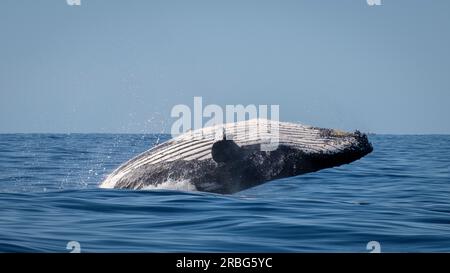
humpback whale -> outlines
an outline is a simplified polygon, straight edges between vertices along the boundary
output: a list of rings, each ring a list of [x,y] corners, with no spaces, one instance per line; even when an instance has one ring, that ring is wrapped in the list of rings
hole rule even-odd
[[[251,120],[222,124],[187,132],[156,146],[124,163],[115,170],[100,184],[101,188],[135,189],[166,188],[181,182],[189,184],[189,189],[207,192],[230,194],[256,186],[275,179],[295,176],[328,168],[350,163],[370,153],[373,149],[366,135],[357,131],[352,133],[331,129],[318,128],[294,123],[257,119]],[[272,149],[262,149],[263,145],[267,144],[268,140],[267,134],[253,133],[252,128],[256,128],[262,124],[266,126],[268,134],[272,133],[270,128],[277,128],[277,145]],[[218,138],[217,131],[223,129],[223,136]]]

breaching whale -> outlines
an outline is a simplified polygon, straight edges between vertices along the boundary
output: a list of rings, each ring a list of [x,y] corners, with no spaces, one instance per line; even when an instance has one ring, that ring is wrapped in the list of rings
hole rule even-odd
[[[229,194],[253,187],[275,179],[293,176],[350,163],[370,153],[373,149],[366,135],[359,132],[350,133],[337,130],[320,128],[293,123],[257,119],[212,126],[184,133],[168,141],[154,147],[123,164],[106,177],[99,187],[104,188],[138,189],[161,188],[171,188],[178,183],[184,183],[183,189],[187,189],[225,194]],[[269,141],[275,132],[272,128],[276,128],[276,146],[272,149],[261,149]],[[254,133],[261,131],[251,129],[258,128],[263,124],[267,129],[268,134]],[[223,129],[223,136],[218,138],[216,133]]]

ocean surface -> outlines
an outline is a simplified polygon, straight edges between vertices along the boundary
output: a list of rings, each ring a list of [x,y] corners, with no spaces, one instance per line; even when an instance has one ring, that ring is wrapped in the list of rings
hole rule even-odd
[[[98,185],[106,175],[126,160],[158,143],[168,139],[167,135],[64,134],[2,134],[0,138],[0,252],[70,252],[68,245],[79,244],[81,252],[369,252],[366,247],[369,241],[379,242],[381,252],[450,252],[450,135],[409,136],[377,135],[368,136],[374,147],[374,152],[362,159],[351,164],[291,178],[276,180],[233,195],[227,195],[171,190],[156,190],[140,191],[99,189]]]

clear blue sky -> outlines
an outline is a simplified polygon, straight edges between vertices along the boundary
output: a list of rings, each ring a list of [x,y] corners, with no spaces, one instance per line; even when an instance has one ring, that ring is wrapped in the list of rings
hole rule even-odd
[[[64,0],[29,1],[21,0],[2,0],[0,6],[0,132],[112,132],[133,133],[169,131],[172,121],[170,111],[173,105],[181,103],[193,105],[193,96],[203,96],[205,104],[280,104],[280,119],[318,126],[383,133],[450,133],[450,0],[382,0],[383,6],[369,7],[364,0],[287,1],[209,0],[152,1],[148,0],[83,0],[80,7],[69,7]]]

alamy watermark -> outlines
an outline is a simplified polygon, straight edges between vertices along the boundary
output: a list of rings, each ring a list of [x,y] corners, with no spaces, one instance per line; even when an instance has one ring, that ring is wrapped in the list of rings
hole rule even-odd
[[[371,6],[378,6],[382,5],[381,0],[366,0],[368,5]]]
[[[367,4],[370,6],[378,6],[382,5],[381,0],[366,0]],[[66,3],[71,6],[80,6],[81,4],[81,0],[66,0]]]
[[[77,241],[69,241],[66,246],[67,251],[68,250],[71,250],[70,253],[81,253],[81,244]]]
[[[377,241],[371,241],[367,243],[366,248],[366,249],[370,251],[370,253],[381,253],[381,244]]]
[[[225,139],[232,140],[238,135],[241,138],[261,139],[261,150],[266,151],[272,151],[277,149],[279,142],[279,105],[258,105],[251,104],[246,106],[242,105],[226,105],[224,110],[221,106],[215,104],[203,105],[203,97],[194,97],[194,102],[193,109],[187,105],[181,104],[175,105],[171,111],[171,117],[178,119],[172,124],[171,131],[172,137],[176,137],[181,134],[191,131],[193,139],[202,139],[206,137],[205,134],[217,140]],[[215,126],[212,132],[198,129]],[[242,122],[240,128],[231,124],[235,122]],[[209,119],[205,122],[204,123],[204,119]]]
[[[72,6],[80,6],[81,4],[81,0],[66,0],[67,5]]]
[[[381,244],[377,241],[371,241],[367,243],[366,248],[366,249],[370,251],[369,253],[381,253]],[[81,244],[77,241],[69,241],[66,246],[67,251],[68,250],[71,250],[70,253],[81,253]]]

